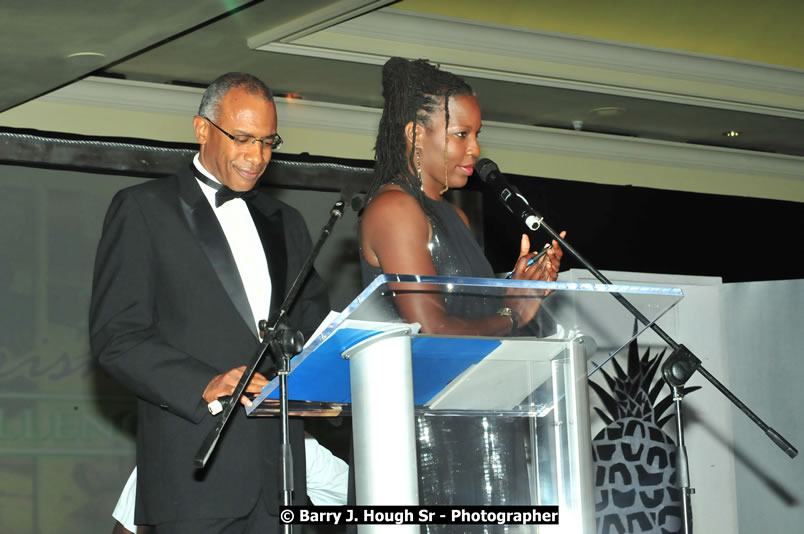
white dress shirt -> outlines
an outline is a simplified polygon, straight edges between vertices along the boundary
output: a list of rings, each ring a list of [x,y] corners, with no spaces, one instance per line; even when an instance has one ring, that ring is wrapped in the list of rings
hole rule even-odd
[[[268,319],[270,307],[272,288],[265,252],[248,208],[244,200],[236,198],[228,201],[219,207],[214,206],[216,189],[196,179],[202,191],[218,219],[230,248],[247,295],[254,319],[256,336],[259,331],[259,321]],[[192,162],[199,171],[215,182],[221,182],[207,171],[200,162],[198,153]]]

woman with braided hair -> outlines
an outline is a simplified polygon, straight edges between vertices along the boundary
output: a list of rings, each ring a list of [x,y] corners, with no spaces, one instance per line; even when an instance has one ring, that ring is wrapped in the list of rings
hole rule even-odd
[[[480,150],[478,141],[481,125],[480,105],[471,88],[464,80],[423,60],[409,61],[402,58],[390,58],[383,67],[383,94],[385,101],[375,146],[376,160],[374,175],[360,223],[360,251],[364,286],[381,273],[494,278],[492,268],[472,235],[466,215],[441,197],[447,190],[463,187],[472,173]],[[405,321],[421,323],[423,332],[444,334],[505,335],[531,321],[537,312],[540,300],[508,298],[501,307],[498,300],[492,309],[454,310],[442,299],[421,297],[397,299],[396,304]],[[559,244],[554,239],[551,250],[531,265],[527,264],[538,252],[531,252],[528,236],[523,233],[519,255],[512,273],[513,279],[552,281],[556,279],[562,254]]]
[[[360,256],[364,286],[381,273],[494,278],[493,270],[471,233],[465,213],[442,198],[444,191],[463,187],[472,173],[480,150],[478,139],[481,127],[480,106],[470,86],[460,78],[423,60],[410,61],[392,57],[383,67],[383,94],[385,101],[375,146],[376,166],[360,223]],[[529,434],[525,418],[447,417],[417,416],[417,425],[421,503],[428,505],[530,504],[529,489],[521,485],[526,467],[524,444]],[[533,320],[541,300],[512,298],[475,301],[469,304],[431,293],[397,296],[395,306],[404,320],[421,324],[421,332],[439,334],[505,336]],[[527,235],[522,235],[520,253],[511,275],[514,279],[552,281],[557,277],[562,251],[556,240],[547,254],[529,266],[527,261],[534,257]],[[463,532],[502,532],[503,526],[463,526]],[[427,525],[429,533],[442,530],[434,525]]]

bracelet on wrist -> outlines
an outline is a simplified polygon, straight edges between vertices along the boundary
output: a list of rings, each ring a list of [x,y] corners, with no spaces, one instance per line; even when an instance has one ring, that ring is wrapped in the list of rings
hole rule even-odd
[[[513,308],[509,307],[502,307],[497,310],[496,315],[502,316],[510,318],[512,322],[512,331],[517,329],[519,325],[519,315]]]

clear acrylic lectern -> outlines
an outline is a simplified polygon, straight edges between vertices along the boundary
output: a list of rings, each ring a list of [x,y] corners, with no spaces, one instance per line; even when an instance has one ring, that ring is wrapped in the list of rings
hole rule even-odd
[[[648,287],[384,274],[373,281],[343,312],[331,318],[292,362],[287,393],[295,413],[350,413],[353,419],[354,468],[357,505],[559,505],[560,525],[545,526],[403,525],[390,527],[395,532],[494,532],[595,533],[586,361],[594,357],[598,362],[623,348],[648,325],[624,332],[605,332],[605,324],[629,314],[612,296],[614,292],[626,298],[652,323],[683,298],[680,289]],[[462,317],[482,331],[485,320],[498,318],[498,310],[526,305],[538,310],[531,322],[504,336],[457,335],[429,319],[423,329],[410,310],[435,309],[452,317]],[[250,414],[275,415],[278,392],[275,380],[263,390]],[[360,526],[360,533],[386,531],[389,526]],[[588,335],[588,331],[606,339],[603,345]]]

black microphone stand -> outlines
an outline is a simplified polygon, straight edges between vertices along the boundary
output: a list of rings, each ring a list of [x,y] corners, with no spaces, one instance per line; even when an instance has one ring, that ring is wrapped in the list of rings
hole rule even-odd
[[[223,403],[223,409],[219,422],[207,436],[195,456],[194,463],[196,468],[204,468],[211,455],[232,413],[254,373],[262,361],[266,352],[270,351],[279,376],[280,398],[282,483],[282,501],[285,506],[291,505],[294,488],[292,451],[290,446],[287,377],[290,371],[290,359],[302,350],[304,341],[301,332],[288,329],[285,324],[287,315],[312,268],[314,261],[337,221],[343,215],[344,201],[339,199],[331,210],[329,219],[297,276],[278,311],[274,312],[269,320],[260,321],[260,329],[262,336],[262,342],[227,402]],[[285,523],[284,532],[291,532],[291,525]]]
[[[628,299],[618,292],[612,292],[611,295],[616,299],[638,320],[658,334],[673,350],[662,366],[663,377],[672,389],[677,418],[678,444],[677,466],[682,486],[682,503],[685,534],[692,534],[691,497],[695,490],[690,487],[688,456],[687,458],[682,419],[682,401],[684,394],[684,385],[694,372],[698,371],[702,375],[765,432],[768,437],[792,459],[798,454],[798,450],[789,442],[761,419],[701,365],[701,360],[682,344],[678,343],[656,324],[643,315]],[[604,284],[611,285],[611,281],[587,261],[584,257],[545,222],[542,216],[533,211],[538,216],[535,224],[524,224],[532,231],[543,229],[586,268],[596,278]]]

